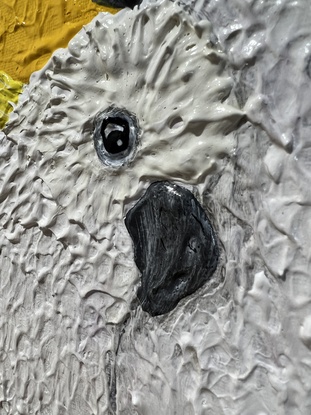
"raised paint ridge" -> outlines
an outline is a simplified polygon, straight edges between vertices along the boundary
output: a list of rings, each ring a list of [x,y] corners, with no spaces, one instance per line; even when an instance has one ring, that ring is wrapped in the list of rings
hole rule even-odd
[[[195,2],[194,17],[207,16],[210,22],[194,20],[171,2],[147,3],[139,10],[119,12],[115,17],[100,15],[71,41],[68,50],[59,50],[44,69],[33,76],[2,138],[1,155],[1,302],[1,403],[4,413],[123,414],[152,415],[182,413],[188,415],[310,415],[311,319],[309,154],[310,142],[310,9],[307,1],[251,2],[210,0]],[[190,188],[206,210],[218,237],[220,249],[219,266],[211,282],[183,301],[168,315],[152,318],[140,308],[135,295],[140,279],[133,260],[133,248],[123,222],[124,216],[151,181],[168,179]],[[130,167],[112,170],[104,167],[98,159],[92,143],[93,117],[113,102],[138,115],[143,132],[140,146]]]

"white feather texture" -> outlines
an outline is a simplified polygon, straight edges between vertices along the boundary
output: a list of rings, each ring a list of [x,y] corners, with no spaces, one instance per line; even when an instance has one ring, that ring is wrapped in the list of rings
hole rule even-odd
[[[1,200],[2,248],[2,347],[4,355],[5,410],[9,413],[32,413],[101,414],[114,404],[108,403],[116,381],[112,366],[119,338],[120,325],[127,315],[135,294],[138,275],[133,259],[132,243],[123,223],[125,212],[153,179],[166,178],[192,183],[204,183],[206,175],[221,171],[224,157],[234,153],[235,141],[231,132],[244,114],[229,103],[232,82],[226,73],[222,54],[213,49],[209,42],[210,27],[207,22],[198,26],[176,5],[165,0],[158,5],[147,4],[138,11],[123,10],[115,16],[100,14],[71,41],[67,49],[57,51],[43,70],[33,75],[6,130],[7,137],[2,137]],[[112,105],[125,109],[137,115],[141,131],[139,146],[132,164],[116,170],[102,166],[95,151],[92,137],[95,115]]]
[[[251,4],[247,9],[235,0],[235,15],[225,1],[196,2],[195,10],[204,9],[214,23],[195,21],[174,2],[145,2],[133,11],[126,9],[115,15],[100,14],[71,41],[67,49],[57,51],[42,70],[34,74],[1,138],[0,159],[1,276],[0,285],[0,414],[73,415],[112,414],[167,415],[217,415],[310,414],[311,287],[309,273],[308,238],[303,228],[309,225],[304,185],[299,186],[301,173],[286,175],[286,162],[294,170],[295,157],[310,166],[298,148],[291,156],[288,130],[297,124],[298,116],[293,110],[288,125],[276,116],[281,133],[267,115],[269,108],[283,108],[284,102],[276,93],[271,99],[271,73],[268,64],[275,49],[266,47],[273,36],[263,16],[272,15],[272,8]],[[152,317],[142,311],[134,296],[140,277],[134,262],[132,243],[124,225],[124,215],[154,180],[168,180],[190,187],[210,215],[221,245],[220,263],[213,279],[197,292],[181,301],[174,311],[164,316]],[[110,169],[99,161],[93,143],[94,120],[97,114],[113,105],[136,115],[141,131],[135,156],[129,165]],[[303,80],[307,85],[307,74],[292,81],[302,99]],[[261,26],[252,26],[258,8],[262,13]],[[309,52],[305,46],[305,54],[295,55],[301,68]],[[305,114],[307,106],[301,98],[301,111]],[[293,29],[288,39],[295,38]]]

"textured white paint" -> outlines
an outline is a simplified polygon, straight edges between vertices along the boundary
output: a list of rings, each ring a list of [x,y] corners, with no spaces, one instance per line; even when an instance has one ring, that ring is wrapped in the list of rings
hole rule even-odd
[[[307,1],[255,2],[197,1],[193,14],[196,19],[205,14],[211,21],[194,24],[188,14],[169,2],[145,3],[141,10],[124,10],[113,17],[101,14],[72,40],[67,50],[58,50],[44,69],[33,76],[1,140],[0,214],[1,222],[0,341],[0,414],[60,414],[85,415],[109,413],[151,415],[216,415],[311,414],[310,319],[311,313],[309,189],[310,63],[310,13]],[[220,264],[212,281],[193,295],[185,299],[168,315],[152,318],[141,310],[135,299],[135,291],[140,279],[133,260],[132,245],[123,222],[124,215],[151,182],[158,179],[171,179],[191,188],[208,212],[218,234],[222,250]],[[131,165],[117,170],[106,168],[99,162],[92,141],[93,118],[111,104],[123,106],[138,116],[142,134],[136,156]],[[247,114],[248,122],[238,126],[243,114]]]

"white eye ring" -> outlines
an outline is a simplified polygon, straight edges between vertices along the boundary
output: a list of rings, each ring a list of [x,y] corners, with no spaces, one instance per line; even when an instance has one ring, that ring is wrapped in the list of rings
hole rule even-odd
[[[114,168],[118,168],[128,164],[134,159],[141,132],[139,126],[136,116],[128,111],[124,108],[119,108],[111,106],[105,110],[97,114],[94,119],[93,138],[96,152],[99,158],[104,165]]]

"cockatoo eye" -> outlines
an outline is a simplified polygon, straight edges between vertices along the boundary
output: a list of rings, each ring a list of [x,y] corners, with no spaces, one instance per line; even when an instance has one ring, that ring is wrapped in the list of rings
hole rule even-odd
[[[93,140],[97,154],[102,163],[111,167],[121,167],[130,162],[134,157],[139,139],[140,131],[137,119],[135,115],[122,108],[110,107],[95,116]]]

